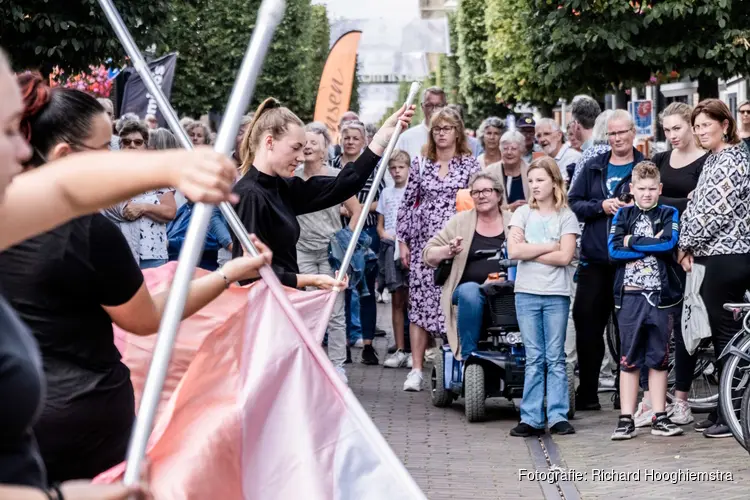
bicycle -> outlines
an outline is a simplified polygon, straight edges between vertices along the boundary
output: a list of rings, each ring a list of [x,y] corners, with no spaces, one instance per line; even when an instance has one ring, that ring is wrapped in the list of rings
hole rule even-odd
[[[720,383],[719,400],[721,413],[736,440],[746,449],[748,445],[741,423],[741,414],[743,397],[750,382],[750,303],[724,303],[724,309],[733,313],[735,320],[739,320],[744,313],[743,328],[730,341],[721,353],[719,358],[723,363]]]
[[[710,337],[701,341],[695,353],[697,359],[693,374],[693,380],[687,401],[692,411],[699,413],[707,413],[715,409],[719,402],[719,381],[717,377],[718,371],[713,347]],[[676,399],[676,392],[674,387],[676,382],[675,359],[675,346],[674,333],[670,334],[669,351],[667,403],[673,403]],[[614,326],[613,314],[610,318],[606,331],[608,346],[616,361],[619,357],[619,339],[617,330]]]

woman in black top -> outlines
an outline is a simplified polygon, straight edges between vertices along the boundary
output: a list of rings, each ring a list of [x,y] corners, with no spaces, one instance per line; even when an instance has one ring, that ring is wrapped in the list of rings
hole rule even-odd
[[[32,153],[21,131],[21,119],[24,106],[20,90],[0,49],[0,189],[0,250],[71,219],[127,199],[142,191],[176,185],[196,200],[215,203],[227,198],[233,177],[232,163],[226,158],[211,151],[126,154],[97,153],[89,152],[58,160],[54,168],[38,169],[20,175],[22,164],[29,159]],[[54,497],[55,492],[48,492],[46,473],[32,431],[32,426],[40,410],[45,386],[39,352],[30,332],[7,303],[0,288],[0,401],[4,402],[0,407],[0,498],[18,500],[42,500]],[[127,488],[121,485],[92,485],[81,481],[64,483],[59,490],[67,500],[85,499],[120,500],[138,492],[141,488]]]
[[[684,103],[675,102],[669,105],[659,116],[666,137],[673,148],[669,151],[656,154],[652,159],[660,171],[663,192],[659,198],[659,203],[675,207],[680,215],[685,211],[695,189],[708,153],[698,146],[691,125],[692,107]],[[694,420],[687,400],[693,378],[696,356],[692,356],[686,351],[681,330],[682,303],[670,310],[675,342],[675,388],[676,398],[673,404],[672,422],[683,426]],[[642,370],[640,380],[644,393],[644,397],[635,415],[635,421],[650,425],[652,412],[650,404],[650,395],[648,391],[648,370]],[[681,280],[684,285],[686,276],[683,272]]]
[[[294,171],[304,160],[303,148],[306,141],[303,122],[290,110],[281,106],[275,99],[269,98],[259,106],[242,142],[241,152],[243,177],[234,188],[240,198],[235,207],[238,215],[249,232],[254,233],[273,250],[273,267],[283,285],[295,288],[311,286],[330,290],[338,281],[327,275],[300,275],[297,263],[296,246],[300,231],[296,216],[321,210],[342,203],[362,189],[378,163],[399,120],[407,128],[415,111],[413,105],[410,110],[401,109],[387,120],[357,160],[344,167],[337,177],[315,176],[306,180],[294,176]],[[233,256],[240,255],[242,251],[237,237],[233,236]]]
[[[10,303],[33,333],[40,347],[47,388],[45,405],[33,429],[51,482],[93,477],[124,460],[135,413],[133,389],[129,372],[114,344],[112,322],[136,335],[149,335],[157,331],[168,292],[152,296],[145,287],[143,277],[121,232],[101,214],[81,217],[8,248],[0,254],[0,283]],[[102,106],[92,97],[78,90],[48,87],[41,75],[27,72],[18,77],[26,105],[20,127],[34,152],[24,168],[32,169],[76,151],[108,149],[112,125]],[[192,314],[218,296],[230,282],[257,276],[257,269],[264,260],[243,257],[226,265],[222,270],[195,280],[192,284],[185,309],[185,316]]]

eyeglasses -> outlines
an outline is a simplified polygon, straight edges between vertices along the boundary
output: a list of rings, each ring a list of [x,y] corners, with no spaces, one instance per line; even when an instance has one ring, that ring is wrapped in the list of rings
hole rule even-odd
[[[486,189],[476,190],[471,190],[470,193],[471,197],[476,198],[483,197],[481,196],[488,197],[496,190],[492,188],[484,188]]]
[[[745,114],[750,115],[750,110],[741,110],[740,109],[739,114],[745,115],[747,115]]]
[[[616,138],[619,136],[624,136],[631,132],[632,132],[633,128],[621,131],[609,132],[608,131],[607,136],[610,138]]]
[[[703,131],[707,131],[712,128],[719,122],[709,121],[701,124],[696,124],[692,127],[695,134],[699,133]]]
[[[456,129],[456,127],[454,126],[447,126],[443,127],[433,127],[431,132],[435,135],[448,134],[452,131]]]
[[[144,145],[145,141],[142,139],[133,139],[121,138],[121,142],[123,146],[128,147],[132,144],[133,145],[137,147],[140,147]]]
[[[425,110],[429,110],[432,111],[436,109],[440,109],[444,107],[444,105],[440,104],[424,103],[423,101],[422,106]]]

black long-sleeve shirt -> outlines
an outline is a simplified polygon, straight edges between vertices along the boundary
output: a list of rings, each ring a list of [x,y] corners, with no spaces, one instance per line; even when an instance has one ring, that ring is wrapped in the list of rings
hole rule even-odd
[[[381,158],[367,147],[357,160],[345,166],[336,177],[314,176],[306,180],[298,177],[283,178],[262,173],[253,166],[236,185],[234,190],[241,198],[235,209],[240,219],[249,233],[253,233],[270,248],[273,253],[272,267],[283,285],[296,288],[299,270],[297,262],[296,244],[300,235],[300,227],[296,219],[298,215],[319,211],[341,203],[355,195],[362,189]],[[233,234],[233,258],[242,255],[243,250],[237,237]]]

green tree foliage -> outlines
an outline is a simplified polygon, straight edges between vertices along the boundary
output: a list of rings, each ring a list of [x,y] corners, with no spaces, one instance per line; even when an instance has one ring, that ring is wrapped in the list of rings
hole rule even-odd
[[[459,5],[456,22],[456,27],[458,43],[457,51],[458,59],[458,66],[460,70],[459,93],[466,105],[465,119],[469,128],[476,128],[485,117],[493,115],[503,115],[507,113],[507,109],[496,101],[496,91],[487,69],[486,54],[487,34],[485,26],[485,17],[484,13],[486,0],[462,0]]]
[[[529,0],[487,0],[484,14],[487,37],[486,56],[489,78],[496,90],[496,97],[499,102],[514,105],[518,103],[529,103],[549,108],[556,103],[560,95],[557,80],[545,86],[541,73],[534,65],[531,41],[532,26],[529,25],[530,9]]]
[[[440,54],[440,69],[441,79],[438,83],[445,91],[449,102],[461,105],[466,104],[459,90],[460,82],[460,69],[458,61],[458,46],[457,17],[455,13],[448,13],[448,19],[450,50],[450,54]]]
[[[96,0],[0,0],[0,45],[9,53],[15,68],[35,68],[47,74],[56,64],[69,72],[88,70],[88,65],[101,63],[111,57],[119,62],[125,54]],[[160,32],[156,28],[163,20],[170,0],[115,0],[115,5],[139,46],[143,48],[160,40]]]
[[[723,78],[750,72],[750,30],[750,3],[742,0],[661,0],[657,2],[612,0],[530,0],[529,25],[536,27],[531,32],[531,44],[535,69],[543,75],[542,84],[559,89],[564,96],[583,91],[615,90],[645,83],[653,73],[677,70],[681,76]]]
[[[172,100],[182,114],[197,116],[211,109],[222,112],[227,101],[240,64],[256,22],[260,0],[196,0],[188,6],[182,0],[173,0],[164,32],[165,43],[161,51],[178,51],[179,56]],[[253,107],[268,96],[276,97],[304,120],[312,119],[319,79],[328,49],[328,20],[323,7],[312,8],[310,0],[288,0],[285,15],[274,37],[254,93]]]

